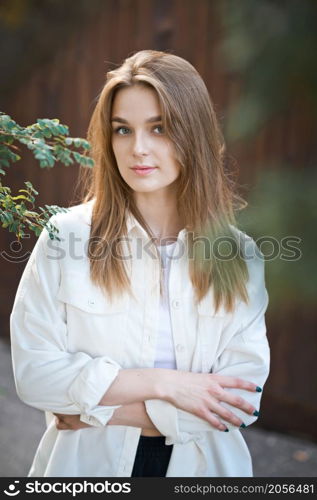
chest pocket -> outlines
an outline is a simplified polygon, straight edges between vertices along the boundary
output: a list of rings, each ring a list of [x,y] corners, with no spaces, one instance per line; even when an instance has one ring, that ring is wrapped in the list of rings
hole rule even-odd
[[[63,302],[66,308],[66,316],[68,340],[68,349],[72,352],[82,351],[94,356],[101,356],[106,355],[113,358],[119,363],[122,354],[126,331],[126,324],[128,313],[129,297],[127,292],[120,296],[116,297],[111,301],[103,292],[100,288],[93,284],[88,275],[70,271],[63,274],[57,296],[57,299]]]

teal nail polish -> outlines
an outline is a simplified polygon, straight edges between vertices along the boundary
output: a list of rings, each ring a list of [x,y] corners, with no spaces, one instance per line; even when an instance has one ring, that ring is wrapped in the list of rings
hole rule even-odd
[[[246,428],[246,426],[243,422],[240,426],[240,428]]]
[[[253,413],[254,416],[259,416],[259,413],[256,409]]]
[[[229,429],[227,428],[223,431],[225,432],[229,432]]]
[[[258,386],[256,388],[257,393],[258,392],[262,392],[262,388]]]

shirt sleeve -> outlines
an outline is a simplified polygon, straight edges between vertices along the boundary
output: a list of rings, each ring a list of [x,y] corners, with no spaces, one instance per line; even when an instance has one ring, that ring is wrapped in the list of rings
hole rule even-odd
[[[268,304],[268,295],[265,287],[263,258],[259,258],[259,253],[253,262],[249,262],[249,272],[251,276],[248,287],[249,301],[248,305],[243,305],[239,315],[241,319],[238,323],[240,326],[231,337],[229,341],[221,353],[216,359],[212,367],[212,372],[222,375],[238,377],[252,382],[263,388],[269,373],[270,357],[269,347],[266,335],[265,314]],[[197,438],[201,432],[223,432],[216,429],[206,421],[188,412],[179,409],[168,402],[160,400],[150,400],[145,402],[146,409],[151,419],[160,432],[166,436],[166,444],[183,443]],[[262,393],[230,388],[226,390],[242,397],[259,410]],[[241,410],[226,403],[222,402],[223,406],[229,409],[248,426],[257,420],[257,416],[250,415]],[[227,426],[229,430],[238,429],[235,425],[221,419]]]
[[[99,401],[115,379],[121,367],[114,361],[106,356],[94,358],[84,352],[67,352],[67,329],[65,305],[56,299],[61,277],[59,257],[62,249],[58,244],[50,246],[48,251],[50,238],[47,230],[43,229],[29,258],[19,284],[10,318],[11,349],[14,378],[18,395],[23,402],[40,410],[57,413],[72,414],[79,414],[82,421],[91,425],[102,426],[107,424],[117,406],[98,406]],[[52,216],[50,222],[58,227],[57,216]]]

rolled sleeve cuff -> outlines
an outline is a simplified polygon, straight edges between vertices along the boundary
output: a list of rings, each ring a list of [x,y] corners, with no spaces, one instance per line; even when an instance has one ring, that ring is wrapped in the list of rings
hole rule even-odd
[[[111,418],[115,410],[121,406],[97,406],[89,411],[89,413],[80,413],[80,419],[81,421],[92,426],[98,427],[102,427],[106,425]]]
[[[150,400],[145,402],[146,410],[155,427],[166,437],[165,444],[183,444],[192,441],[198,441],[205,432],[222,432],[203,419],[190,413],[177,408],[173,405],[165,401],[159,400]],[[237,429],[237,427],[232,425],[232,429]]]
[[[162,400],[155,399],[145,401],[146,410],[155,427],[160,431],[160,433],[166,437],[165,442],[166,445],[177,444],[182,444],[194,439],[196,437],[186,432],[180,432],[178,422],[178,411],[176,407],[170,403]]]
[[[87,424],[100,427],[106,425],[111,418],[115,410],[122,405],[114,406],[105,406],[99,405],[100,400],[113,382],[121,368],[120,365],[106,357],[101,357],[92,360],[86,364],[69,388],[69,396],[73,402],[79,406],[81,410],[80,420]]]

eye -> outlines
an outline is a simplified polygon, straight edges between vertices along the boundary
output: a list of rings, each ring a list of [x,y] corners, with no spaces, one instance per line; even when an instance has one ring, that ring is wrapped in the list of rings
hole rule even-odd
[[[116,128],[113,131],[114,133],[122,136],[123,135],[128,135],[128,134],[130,131],[129,127],[121,126]],[[163,134],[164,132],[163,126],[161,125],[155,125],[157,126],[153,127],[153,131],[157,130],[159,131],[154,133],[158,134]]]
[[[116,128],[115,127],[114,131],[116,134],[121,135],[128,135],[125,133],[120,133],[121,130],[125,131],[129,131],[129,129],[127,127],[121,126]]]
[[[154,127],[154,131],[155,129],[159,129],[159,133],[158,131],[159,134],[163,134],[164,132],[163,126],[161,125],[157,125]]]

